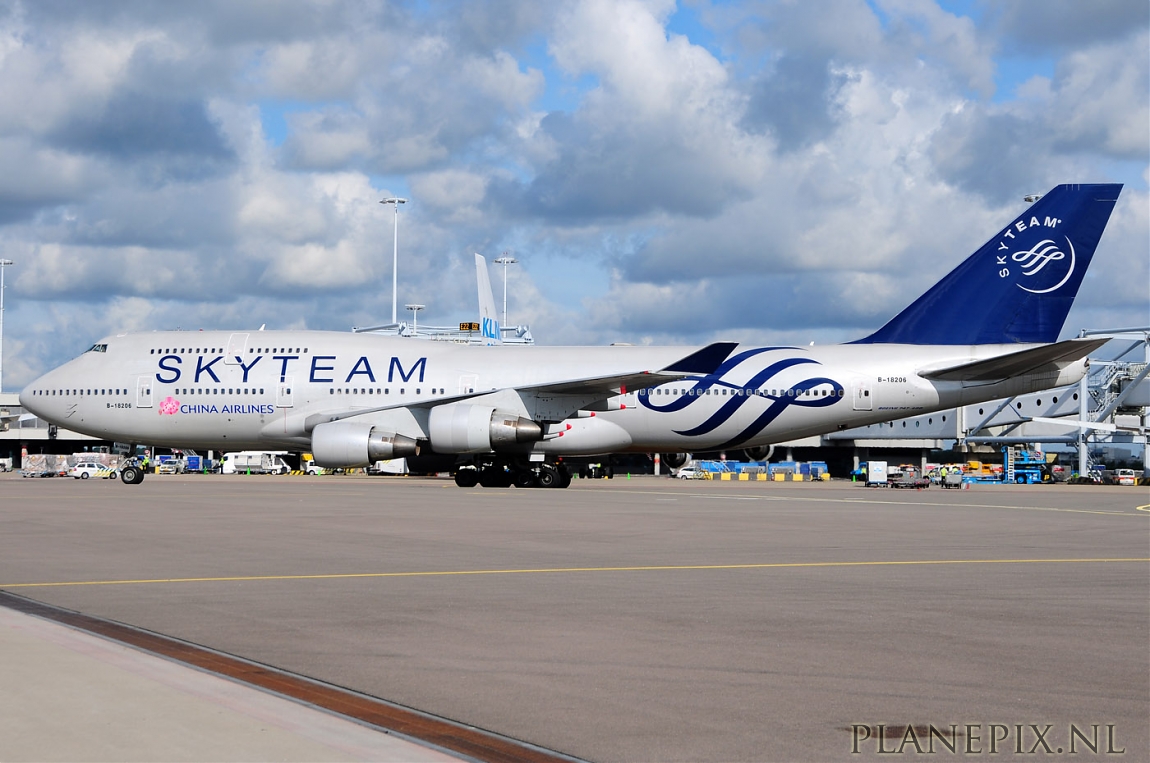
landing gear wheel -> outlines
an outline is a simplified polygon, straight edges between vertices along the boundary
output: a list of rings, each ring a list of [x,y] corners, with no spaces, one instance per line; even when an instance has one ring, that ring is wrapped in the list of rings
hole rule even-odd
[[[143,482],[144,478],[144,474],[142,470],[133,466],[127,466],[121,472],[121,480],[126,484],[139,484]]]
[[[457,486],[465,488],[470,488],[475,486],[479,480],[479,472],[474,469],[462,469],[457,471],[454,478]]]
[[[570,473],[563,469],[560,474],[560,483],[557,487],[563,488],[567,488],[571,485],[572,477]]]
[[[560,486],[561,478],[558,470],[550,466],[545,466],[540,469],[538,480],[539,486],[545,488],[554,488]]]
[[[518,488],[532,488],[537,486],[538,484],[536,477],[530,470],[524,470],[515,473],[514,478],[514,485]]]
[[[512,477],[510,473],[501,470],[491,469],[484,469],[480,473],[478,482],[481,486],[487,488],[505,488],[512,486]]]

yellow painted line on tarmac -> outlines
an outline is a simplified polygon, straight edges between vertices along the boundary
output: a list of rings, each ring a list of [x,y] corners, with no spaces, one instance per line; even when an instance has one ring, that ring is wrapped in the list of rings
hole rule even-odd
[[[667,491],[649,491],[615,490],[606,489],[602,491],[623,494],[633,494],[667,496],[679,496],[725,500],[783,502],[803,502],[846,503],[901,506],[922,506],[952,508],[982,508],[1075,513],[1122,516],[1142,516],[1128,511],[1110,511],[1077,509],[1054,507],[1030,507],[1026,506],[966,503],[932,502],[909,500],[905,501],[852,498],[814,497],[808,496],[784,496],[683,493]],[[1138,507],[1142,511],[1150,511],[1150,507]]]
[[[1134,508],[1139,511],[1141,511],[1150,512],[1150,504],[1145,505],[1137,506]]]
[[[711,565],[676,565],[503,569],[361,573],[349,573],[292,575],[242,576],[53,582],[0,584],[0,589],[88,586],[136,585],[175,583],[198,583],[381,578],[441,577],[495,575],[579,573],[598,572],[700,571],[805,568],[847,568],[872,567],[970,565],[995,564],[1067,564],[1150,563],[1150,558],[1047,558],[1043,559],[992,559],[815,562],[774,563]]]

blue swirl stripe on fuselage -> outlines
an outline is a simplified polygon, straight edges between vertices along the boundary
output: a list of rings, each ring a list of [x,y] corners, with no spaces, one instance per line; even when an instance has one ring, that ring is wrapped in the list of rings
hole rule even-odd
[[[746,359],[765,352],[797,349],[792,347],[765,347],[743,352],[729,358],[720,365],[713,373],[703,377],[686,377],[685,380],[696,380],[696,385],[690,388],[692,392],[696,390],[705,390],[717,385],[737,389],[747,385],[734,385],[721,380],[722,376],[736,367]],[[665,405],[659,405],[651,402],[649,394],[641,398],[641,404],[651,410],[658,412],[673,412],[682,410],[697,400],[698,395],[686,395],[678,396]]]
[[[696,384],[664,406],[652,403],[649,392],[640,398],[641,404],[655,412],[674,412],[684,409],[698,400],[708,389],[718,386],[734,389],[743,390],[744,394],[730,397],[718,410],[698,426],[685,430],[675,430],[678,435],[699,436],[713,431],[726,422],[749,400],[756,397],[774,401],[752,424],[735,437],[718,447],[723,448],[735,447],[751,439],[792,405],[815,408],[829,406],[841,399],[842,386],[832,379],[821,377],[807,379],[794,385],[777,396],[764,393],[758,387],[787,368],[808,364],[822,365],[810,358],[788,358],[772,364],[755,375],[744,384],[738,385],[723,381],[722,376],[750,358],[765,352],[797,349],[792,347],[768,347],[742,352],[728,359],[712,374],[696,379]],[[833,396],[803,398],[802,393],[824,384],[830,385],[834,390]]]

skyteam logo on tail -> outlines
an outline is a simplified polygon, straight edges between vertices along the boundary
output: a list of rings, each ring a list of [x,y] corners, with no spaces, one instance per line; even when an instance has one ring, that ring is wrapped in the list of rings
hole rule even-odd
[[[1054,285],[1041,289],[1032,289],[1020,283],[1015,284],[1025,291],[1037,294],[1052,292],[1064,285],[1070,278],[1075,268],[1075,254],[1072,242],[1065,238],[1069,254],[1065,254],[1054,241],[1047,239],[1035,244],[1030,250],[1015,252],[1012,256],[1012,261],[1020,263],[1021,275],[1028,278],[1038,276],[1051,262],[1068,261],[1061,265],[1057,264],[1047,272],[1047,276],[1038,278],[1027,282],[1038,285],[1044,280],[1051,280],[1048,275],[1052,274],[1056,277],[1064,271],[1062,277]]]
[[[1004,231],[995,255],[999,278],[1007,278],[1015,274],[1017,288],[1036,294],[1045,294],[1059,289],[1069,281],[1075,269],[1076,259],[1073,244],[1068,237],[1044,237],[1036,240],[1031,244],[1023,240],[1031,237],[1015,235],[1037,228],[1041,230],[1035,232],[1041,236],[1050,234],[1063,220],[1046,216],[1041,223],[1036,215],[1028,221],[1022,217]],[[1065,240],[1067,253],[1055,239],[1060,238]],[[1029,246],[1020,250],[1018,245]]]

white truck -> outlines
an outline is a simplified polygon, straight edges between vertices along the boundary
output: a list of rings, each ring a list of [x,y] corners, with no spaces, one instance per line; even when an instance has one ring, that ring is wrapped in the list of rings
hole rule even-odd
[[[287,452],[242,451],[238,452],[224,453],[220,463],[220,469],[222,474],[287,474],[291,469],[282,457]]]

